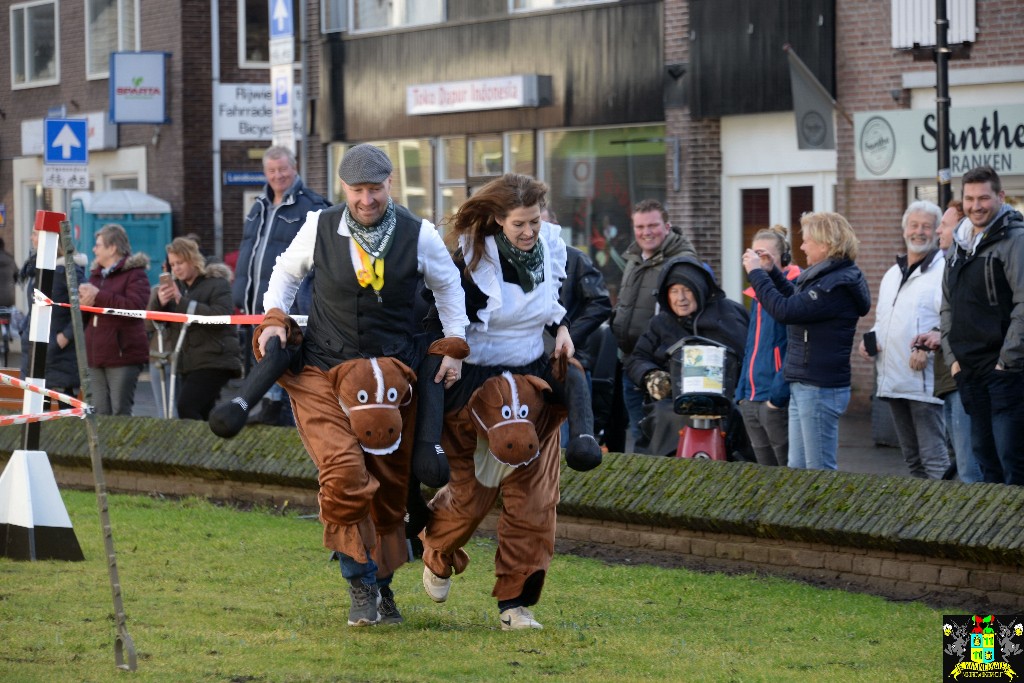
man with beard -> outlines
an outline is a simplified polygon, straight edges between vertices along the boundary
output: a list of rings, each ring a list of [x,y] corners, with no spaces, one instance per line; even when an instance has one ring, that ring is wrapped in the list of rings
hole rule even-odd
[[[962,179],[962,198],[966,218],[955,231],[953,248],[948,257],[943,287],[944,299],[941,324],[943,350],[957,384],[966,411],[971,418],[972,442],[985,483],[1024,484],[1024,217],[1004,201],[1005,197],[998,174],[990,166],[980,166],[965,173]]]
[[[874,331],[877,341],[877,396],[889,405],[901,450],[912,477],[941,479],[949,467],[949,457],[946,445],[942,400],[934,396],[935,375],[933,353],[923,344],[913,345],[918,334],[938,327],[942,300],[941,284],[944,267],[943,255],[937,245],[937,229],[942,218],[942,210],[932,202],[920,200],[911,203],[903,215],[903,237],[907,250],[885,274],[880,286]],[[863,357],[869,357],[862,341],[859,350]]]
[[[468,322],[459,272],[434,226],[391,200],[392,163],[382,149],[363,143],[347,151],[338,169],[346,202],[325,210],[310,213],[292,243],[277,260],[263,303],[268,315],[255,334],[258,357],[266,353],[268,340],[276,336],[283,347],[301,340],[300,363],[278,379],[292,398],[296,422],[307,451],[318,468],[320,510],[325,547],[333,551],[350,591],[349,627],[402,622],[390,585],[395,570],[408,559],[404,519],[413,446],[411,434],[404,433],[392,452],[373,455],[364,451],[328,374],[331,369],[351,359],[391,357],[415,370],[426,352],[425,338],[418,336],[415,300],[420,280],[433,292],[444,335],[430,346],[430,354],[443,357],[432,379],[449,387],[461,377],[461,359],[469,355],[464,333]],[[288,313],[302,279],[315,266],[309,324],[302,335]],[[416,406],[415,397],[402,407],[403,432],[408,431]]]

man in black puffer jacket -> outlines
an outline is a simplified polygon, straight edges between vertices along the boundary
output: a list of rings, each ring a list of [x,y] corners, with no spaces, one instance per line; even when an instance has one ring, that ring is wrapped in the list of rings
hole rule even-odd
[[[1024,485],[1024,314],[1024,217],[1005,203],[999,175],[990,167],[984,166],[967,171],[962,180],[965,219],[954,232],[954,244],[949,256],[943,284],[944,299],[941,314],[942,348],[959,390],[966,411],[971,417],[972,444],[985,482]]]

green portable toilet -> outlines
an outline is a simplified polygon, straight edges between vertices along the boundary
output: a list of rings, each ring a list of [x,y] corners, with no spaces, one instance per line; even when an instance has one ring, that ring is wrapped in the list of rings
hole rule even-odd
[[[157,284],[162,264],[166,256],[165,246],[171,241],[172,225],[171,205],[162,199],[136,190],[115,190],[100,192],[77,191],[72,196],[70,216],[76,248],[87,254],[92,262],[92,249],[95,243],[95,234],[107,223],[121,224],[126,230],[133,253],[145,253],[150,259],[148,274],[151,285]]]

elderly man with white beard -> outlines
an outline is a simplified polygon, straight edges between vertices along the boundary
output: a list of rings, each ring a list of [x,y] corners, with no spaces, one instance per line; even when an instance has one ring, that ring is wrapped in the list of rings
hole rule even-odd
[[[891,411],[899,444],[912,477],[941,479],[949,467],[949,455],[946,447],[942,400],[934,396],[934,360],[932,352],[924,345],[914,345],[917,335],[939,328],[942,299],[943,255],[937,244],[937,229],[942,218],[942,210],[931,202],[920,200],[910,204],[902,218],[903,236],[907,250],[885,274],[880,287],[873,331],[877,340],[877,396],[886,401]],[[858,348],[862,356],[869,357],[863,341]]]

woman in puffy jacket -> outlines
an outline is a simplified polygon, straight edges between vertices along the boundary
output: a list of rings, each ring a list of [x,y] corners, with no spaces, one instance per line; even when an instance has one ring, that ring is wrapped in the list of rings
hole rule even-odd
[[[143,319],[101,314],[85,314],[87,355],[93,404],[97,415],[131,415],[139,373],[149,359],[149,346]],[[95,259],[89,282],[79,285],[80,303],[85,306],[144,311],[151,291],[147,274],[149,259],[144,253],[132,254],[126,231],[121,225],[111,223],[104,226],[96,233],[93,251]]]
[[[807,257],[808,268],[791,283],[769,257],[748,249],[744,253],[743,264],[761,305],[778,322],[787,325],[788,343],[784,376],[790,384],[788,466],[796,468],[837,470],[838,420],[849,403],[851,387],[851,353],[858,320],[871,309],[870,292],[864,275],[855,264],[859,241],[847,220],[836,212],[817,212],[801,217],[802,249]]]
[[[180,383],[176,401],[178,417],[183,419],[207,420],[225,384],[241,374],[241,356],[236,326],[193,323],[188,326],[177,360],[177,367]],[[162,279],[160,285],[154,289],[149,308],[155,310],[200,315],[231,315],[233,309],[229,269],[221,264],[206,265],[197,243],[192,239],[180,237],[173,240],[165,249],[173,278]],[[176,342],[181,327],[175,325],[168,336],[172,344]]]

